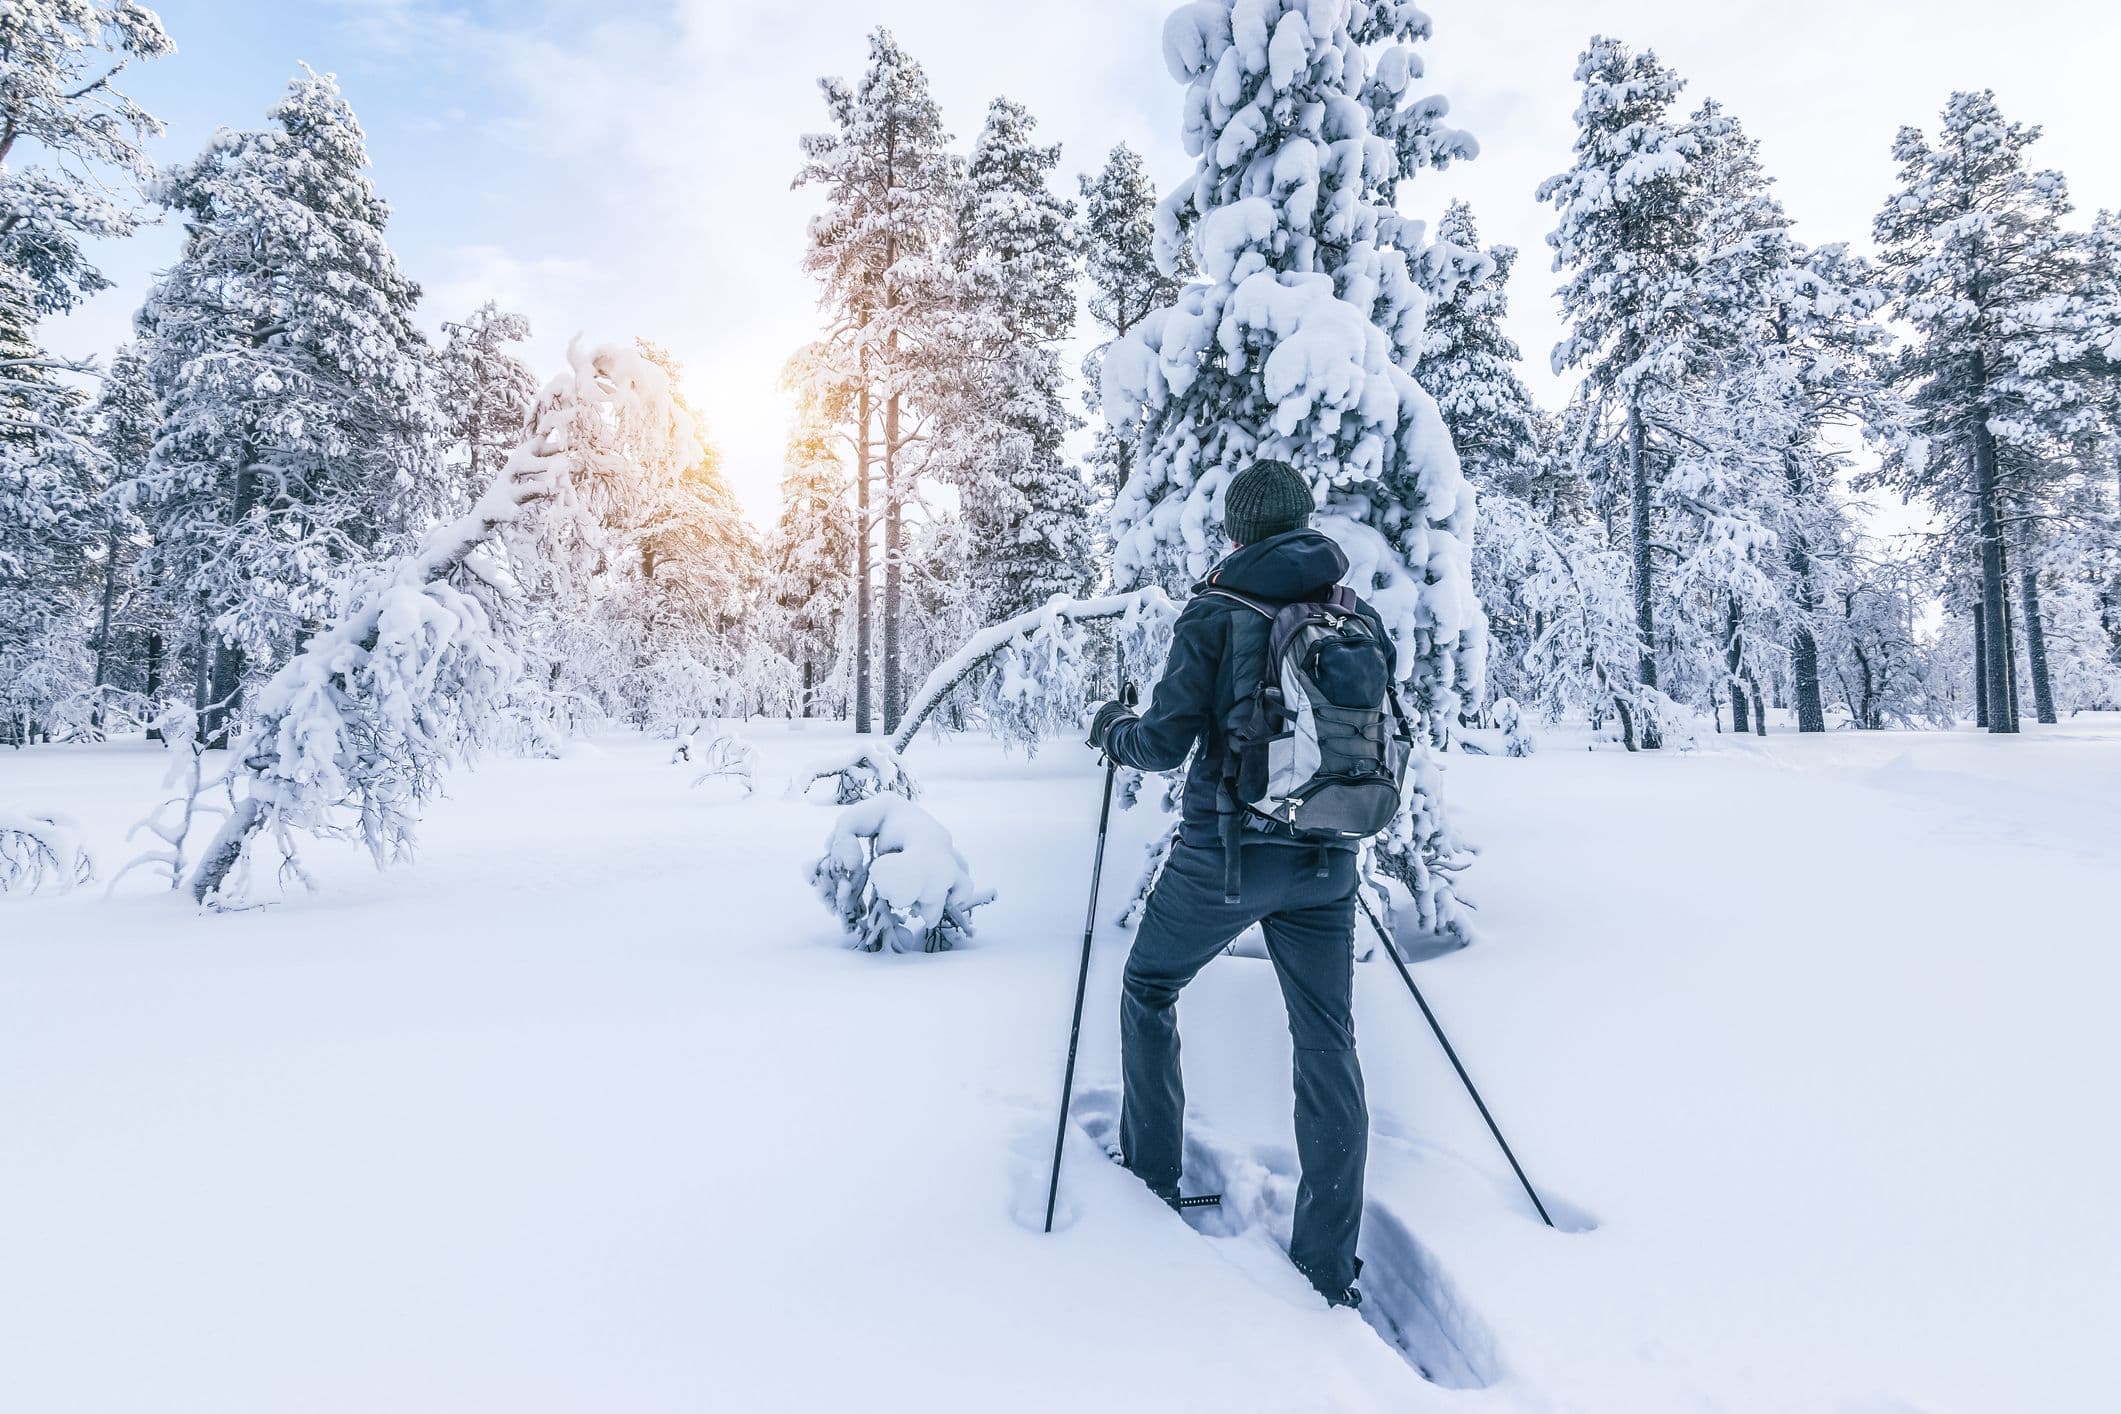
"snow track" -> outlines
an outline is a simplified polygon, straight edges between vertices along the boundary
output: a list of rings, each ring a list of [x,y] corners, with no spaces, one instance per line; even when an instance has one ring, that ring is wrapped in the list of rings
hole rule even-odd
[[[1434,1255],[1391,1210],[1373,1195],[1365,1204],[1361,1243],[1361,1318],[1428,1382],[1450,1389],[1483,1389],[1500,1379],[1504,1370],[1491,1332],[1467,1304]],[[1300,1173],[1294,1156],[1281,1146],[1262,1146],[1248,1150],[1219,1138],[1188,1116],[1183,1191],[1222,1194],[1219,1206],[1185,1209],[1182,1218],[1207,1238],[1253,1245],[1268,1243],[1285,1261]],[[1092,1087],[1079,1094],[1072,1107],[1073,1122],[1101,1151],[1117,1154],[1120,1093],[1109,1087]]]

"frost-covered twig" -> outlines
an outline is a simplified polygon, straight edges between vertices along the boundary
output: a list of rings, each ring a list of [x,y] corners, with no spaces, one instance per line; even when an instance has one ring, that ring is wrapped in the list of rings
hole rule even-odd
[[[75,825],[68,817],[58,814],[0,809],[0,893],[11,891],[33,892],[50,881],[62,892],[89,881],[94,875],[93,858],[79,840]]]
[[[690,784],[694,789],[712,780],[734,780],[742,786],[744,798],[749,798],[755,791],[755,777],[759,754],[756,748],[733,733],[724,731],[701,744],[691,737],[679,745],[678,754],[681,759],[695,762],[702,768]]]
[[[835,781],[835,804],[848,805],[886,792],[910,800],[918,798],[921,789],[896,752],[880,743],[861,742],[848,754],[821,759],[810,764],[790,786],[789,795],[794,798],[804,797],[819,780]]]
[[[164,784],[181,787],[126,833],[128,842],[144,830],[156,836],[164,847],[137,854],[116,872],[106,892],[114,891],[119,882],[137,868],[159,866],[167,871],[172,890],[182,886],[185,863],[183,848],[195,821],[201,814],[225,815],[225,809],[201,801],[209,787],[228,783],[226,770],[209,777],[204,766],[205,750],[195,731],[196,714],[188,708],[175,708],[156,719],[155,724],[164,734],[164,740],[185,742],[189,754],[170,770]]]

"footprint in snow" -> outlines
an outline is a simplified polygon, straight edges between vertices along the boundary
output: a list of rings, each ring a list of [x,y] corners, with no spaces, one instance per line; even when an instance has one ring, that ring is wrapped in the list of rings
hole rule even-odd
[[[1466,1304],[1433,1254],[1374,1193],[1366,1199],[1359,1252],[1363,1262],[1361,1318],[1428,1381],[1447,1388],[1483,1388],[1499,1379],[1503,1370],[1490,1330]],[[1179,1216],[1206,1237],[1228,1240],[1261,1235],[1286,1255],[1298,1182],[1295,1158],[1284,1146],[1240,1147],[1223,1142],[1188,1117],[1182,1190],[1188,1194],[1221,1193],[1220,1205],[1185,1209]],[[1119,1092],[1110,1086],[1082,1090],[1070,1111],[1076,1126],[1103,1152],[1117,1161]]]

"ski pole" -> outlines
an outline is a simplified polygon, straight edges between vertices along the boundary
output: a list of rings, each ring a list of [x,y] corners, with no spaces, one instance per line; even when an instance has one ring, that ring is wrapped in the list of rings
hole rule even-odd
[[[1073,1007],[1066,1066],[1051,1167],[1044,1231],[1051,1233],[1075,1069],[1101,877],[1117,763],[1108,753],[1087,909]],[[1131,707],[1134,703],[1133,689],[1122,686],[1121,700]]]
[[[1551,1229],[1555,1225],[1511,1149],[1423,995],[1370,902],[1358,888],[1356,897],[1425,1018],[1543,1222]]]

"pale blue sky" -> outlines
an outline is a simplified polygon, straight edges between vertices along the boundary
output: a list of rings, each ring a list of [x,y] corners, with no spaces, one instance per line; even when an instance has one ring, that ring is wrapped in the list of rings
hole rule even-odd
[[[165,162],[194,154],[216,126],[257,124],[302,60],[337,74],[370,136],[378,188],[396,209],[390,235],[407,268],[427,289],[430,328],[492,296],[532,317],[541,378],[574,330],[601,339],[648,335],[675,351],[753,515],[770,516],[786,407],[775,385],[782,360],[812,329],[812,292],[795,265],[811,198],[788,190],[799,134],[821,123],[815,76],[859,72],[867,28],[886,23],[929,68],[952,129],[967,140],[996,92],[1027,102],[1073,172],[1094,168],[1114,141],[1133,142],[1167,183],[1187,167],[1176,140],[1178,91],[1159,58],[1165,0],[621,0],[594,6],[550,0],[165,0],[157,5],[180,53],[129,74],[129,90],[170,123],[154,154]],[[2121,21],[2103,0],[1833,0],[1433,0],[1428,89],[1446,94],[1485,148],[1480,161],[1409,185],[1408,208],[1429,215],[1458,194],[1473,201],[1485,237],[1521,245],[1513,316],[1535,390],[1551,403],[1563,388],[1544,368],[1556,331],[1537,182],[1568,163],[1575,53],[1594,30],[1653,47],[1690,79],[1689,100],[1714,94],[1750,126],[1806,239],[1863,241],[1893,172],[1887,148],[1900,123],[1931,123],[1951,88],[1993,86],[2009,115],[2047,125],[2040,159],[2068,174],[2080,208],[2121,205],[2121,89],[2103,69],[2121,49]],[[53,340],[69,353],[99,352],[124,336],[149,274],[173,258],[177,233],[167,225],[102,253],[119,285],[63,324]]]

